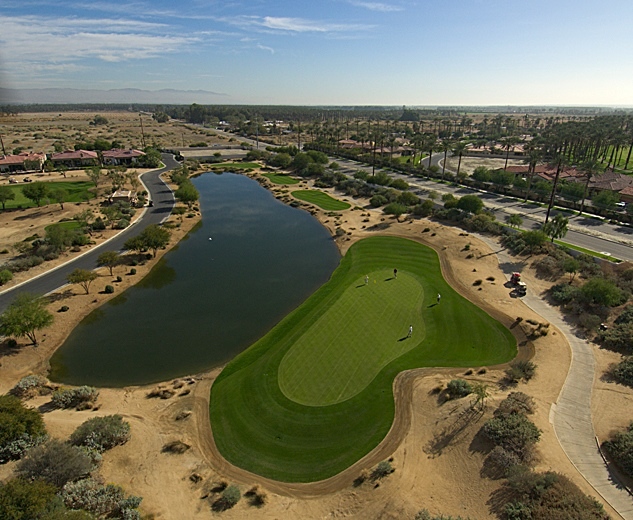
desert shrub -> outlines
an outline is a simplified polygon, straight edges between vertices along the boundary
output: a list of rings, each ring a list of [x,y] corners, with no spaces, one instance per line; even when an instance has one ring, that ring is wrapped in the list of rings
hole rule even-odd
[[[495,448],[489,453],[484,462],[484,467],[489,474],[496,477],[506,478],[511,474],[515,467],[520,466],[522,463],[521,459],[514,453],[505,449],[501,446],[495,446]]]
[[[603,347],[628,354],[633,354],[633,322],[616,324],[604,331],[600,331],[598,335],[598,339],[602,344]]]
[[[4,484],[0,484],[0,518],[10,520],[30,520],[38,518],[42,518],[49,508],[51,503],[55,498],[56,490],[54,486],[45,482],[38,480],[32,482],[21,478],[14,478]]]
[[[622,432],[618,432],[610,439],[602,444],[603,447],[616,462],[616,463],[629,477],[633,477],[633,421],[626,430]]]
[[[535,261],[532,265],[536,270],[537,275],[541,278],[546,279],[555,279],[562,275],[563,271],[558,261],[550,256],[545,256]]]
[[[114,287],[111,285],[106,285],[104,289],[104,293],[109,294],[115,293],[114,292]]]
[[[504,518],[511,520],[542,519],[606,520],[610,518],[604,511],[603,506],[594,499],[581,492],[579,488],[564,476],[553,472],[535,473],[526,471],[513,473],[508,480],[504,489],[511,498],[505,507]]]
[[[137,271],[135,268],[131,268],[130,271],[130,275],[136,275]]]
[[[123,218],[121,218],[114,223],[112,227],[114,229],[119,230],[127,228],[130,224],[130,220]]]
[[[615,366],[612,371],[612,374],[616,381],[620,383],[628,386],[633,387],[633,357],[628,357],[622,361]]]
[[[46,437],[46,430],[41,415],[38,411],[26,408],[17,397],[10,395],[0,396],[0,464],[13,460],[19,459],[25,451],[45,441]]]
[[[234,485],[228,485],[222,492],[221,496],[215,501],[213,505],[213,509],[217,511],[221,511],[229,509],[233,507],[238,503],[241,498],[241,493],[238,487]]]
[[[70,443],[76,446],[85,446],[101,453],[114,447],[126,443],[130,437],[130,426],[128,422],[123,420],[122,416],[117,414],[89,419],[83,423],[71,434]]]
[[[525,415],[514,413],[508,415],[496,416],[486,422],[482,429],[485,436],[497,446],[501,446],[507,451],[514,454],[522,461],[527,460],[530,456],[532,447],[540,439],[541,431]]]
[[[425,217],[431,215],[434,209],[434,204],[432,200],[426,199],[419,204],[415,205],[412,211],[414,215],[419,216]],[[426,228],[423,232],[427,232],[431,229]]]
[[[191,446],[181,441],[173,441],[164,445],[161,451],[164,453],[178,454],[182,454],[191,448]]]
[[[599,327],[602,322],[602,318],[598,315],[587,312],[584,312],[579,315],[579,325],[584,329],[588,331],[595,331]]]
[[[81,449],[58,440],[53,439],[30,450],[25,458],[21,460],[16,469],[18,475],[28,479],[38,479],[43,480],[61,489],[68,482],[74,481],[90,473],[93,467],[90,457]]]
[[[60,389],[54,392],[52,398],[52,404],[58,408],[64,409],[73,408],[87,408],[90,404],[95,402],[99,394],[98,390],[93,387],[85,386],[75,388],[70,388]]]
[[[0,286],[5,284],[12,280],[13,276],[12,272],[8,269],[4,269],[0,270]]]
[[[63,307],[62,305],[58,311],[59,312],[67,312],[69,309],[69,307],[65,305],[63,305]]]
[[[124,281],[123,280],[121,276],[117,276],[116,278],[116,282],[120,283],[120,282]]]
[[[522,392],[511,392],[499,405],[494,414],[496,417],[505,416],[512,414],[532,414],[534,411],[534,399],[530,396]]]
[[[620,305],[626,301],[626,295],[618,288],[614,282],[601,277],[594,277],[589,280],[580,288],[580,292],[583,298],[588,304],[595,305],[599,305],[609,307]]]
[[[551,287],[549,291],[552,298],[556,303],[563,304],[569,303],[574,300],[578,297],[580,293],[578,288],[567,283],[560,283]]]
[[[528,381],[535,375],[536,365],[530,361],[522,360],[515,362],[511,363],[510,368],[507,369],[505,373],[508,380],[513,383],[517,383],[521,380]]]
[[[108,518],[126,520],[140,520],[141,517],[137,510],[143,498],[131,495],[126,497],[122,488],[112,484],[103,485],[92,479],[84,479],[79,481],[66,484],[60,495],[66,507],[70,509],[82,509],[102,518]]]
[[[394,469],[392,465],[389,461],[385,460],[380,462],[374,469],[371,474],[372,480],[378,480],[383,478],[387,476],[392,473],[393,473]]]
[[[619,325],[620,324],[624,324],[633,322],[633,305],[627,305],[622,311],[619,316],[615,319],[614,323]]]
[[[431,515],[427,509],[422,509],[414,515],[414,520],[469,520],[469,518],[465,518],[460,516],[455,517],[455,516],[441,514],[436,516]]]
[[[24,377],[10,390],[10,394],[20,398],[26,398],[39,395],[42,389],[48,385],[48,380],[42,376],[33,374]]]
[[[25,257],[16,259],[11,261],[4,264],[4,268],[14,273],[19,272],[26,271],[33,267],[40,265],[45,261],[42,257],[34,255],[30,255]]]
[[[454,399],[464,397],[472,393],[473,389],[470,383],[462,379],[454,379],[449,382],[446,389],[449,398]]]
[[[497,222],[496,223],[494,216],[487,213],[481,213],[469,216],[463,220],[463,226],[470,231],[477,232],[484,232],[497,235],[501,233],[502,226]]]

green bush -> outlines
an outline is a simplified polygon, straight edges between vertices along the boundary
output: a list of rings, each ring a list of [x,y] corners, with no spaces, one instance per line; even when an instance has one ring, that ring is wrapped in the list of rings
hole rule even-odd
[[[633,387],[633,357],[628,357],[616,365],[612,371],[612,374],[616,381],[620,383],[628,386]]]
[[[61,488],[68,482],[74,481],[90,473],[93,468],[92,461],[85,451],[77,447],[69,445],[56,439],[52,439],[45,444],[31,449],[18,465],[16,471],[19,476],[32,480],[39,479]]]
[[[99,393],[94,387],[82,386],[83,387],[60,389],[54,392],[52,398],[52,404],[58,408],[64,409],[73,408],[85,408],[91,403],[95,402],[99,394]]]
[[[106,294],[110,294],[114,293],[114,287],[111,285],[106,285],[104,289],[104,291]]]
[[[221,511],[229,509],[233,507],[238,503],[241,498],[241,493],[238,487],[234,485],[228,485],[222,492],[221,496],[217,499],[213,505],[213,509],[217,511]]]
[[[472,393],[473,389],[471,384],[465,380],[461,379],[454,379],[449,382],[446,389],[449,399],[455,399],[459,398],[464,397]]]
[[[612,281],[599,277],[595,277],[587,281],[580,289],[582,295],[586,302],[590,304],[611,307],[619,305],[626,301],[626,296]]]
[[[12,272],[8,269],[4,269],[0,270],[0,286],[5,284],[12,280],[13,276]]]
[[[39,394],[43,387],[48,386],[48,380],[42,376],[33,374],[24,377],[10,390],[10,394],[20,398],[25,398],[32,397]]]
[[[140,520],[141,516],[137,510],[143,498],[135,496],[126,496],[122,488],[112,484],[103,485],[92,479],[85,479],[79,481],[66,484],[60,495],[66,507],[70,509],[81,509],[89,512],[100,518],[111,518],[125,520]]]
[[[93,449],[100,453],[127,442],[130,437],[130,426],[128,422],[123,420],[122,416],[118,415],[108,415],[110,416],[97,417],[90,419],[79,426],[72,434],[70,438],[70,444],[77,446],[84,446],[88,448]]]
[[[135,268],[132,268],[130,271],[130,275],[136,275],[137,271]]]
[[[627,323],[623,323],[615,324],[605,331],[601,331],[598,335],[598,339],[605,348],[629,354],[633,354],[633,322],[629,322]]]
[[[534,399],[530,396],[522,392],[511,392],[499,405],[494,414],[496,417],[505,416],[512,414],[532,414],[534,411]]]
[[[586,495],[565,476],[551,472],[541,473],[534,473],[527,471],[513,473],[506,483],[503,495],[510,498],[505,505],[502,517],[511,520],[548,519],[599,520],[607,520],[611,517],[604,512],[603,506],[593,498]]]
[[[386,197],[378,194],[371,197],[370,201],[370,205],[375,208],[377,208],[385,205],[388,201]]]
[[[530,456],[532,447],[540,439],[541,431],[524,414],[513,413],[508,415],[502,415],[494,417],[486,422],[482,429],[487,438],[497,446],[501,446],[507,451],[514,454],[522,461],[527,460]]]
[[[617,465],[630,477],[633,477],[633,421],[624,432],[618,432],[610,439],[606,441],[602,445],[611,457],[615,460]]]
[[[46,438],[46,429],[40,413],[38,411],[26,408],[22,403],[19,398],[11,395],[0,396],[0,464],[13,460],[19,459],[25,451],[43,442]]]
[[[516,383],[521,380],[528,381],[535,375],[536,366],[532,361],[521,360],[510,364],[510,368],[506,370],[506,376],[509,381],[513,383]]]
[[[383,478],[393,473],[394,469],[391,463],[385,460],[380,462],[373,470],[371,476],[373,480],[378,480]]]
[[[54,486],[45,482],[38,480],[32,482],[21,478],[14,478],[4,484],[0,484],[0,518],[8,520],[30,520],[49,517],[44,516],[49,510],[51,503],[56,499],[56,490]]]

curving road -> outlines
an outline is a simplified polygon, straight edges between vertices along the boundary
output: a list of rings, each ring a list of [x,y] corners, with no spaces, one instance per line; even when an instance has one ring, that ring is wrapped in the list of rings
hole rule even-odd
[[[67,275],[77,268],[92,270],[97,267],[97,256],[106,250],[123,250],[123,245],[127,239],[136,235],[151,224],[159,224],[170,215],[175,203],[173,193],[160,177],[161,174],[181,166],[171,154],[163,154],[162,157],[165,167],[161,169],[148,172],[142,175],[141,179],[149,194],[149,198],[154,202],[153,207],[147,207],[142,215],[129,227],[109,240],[82,255],[39,276],[0,293],[0,312],[3,312],[19,292],[27,292],[35,294],[47,294],[66,284]]]

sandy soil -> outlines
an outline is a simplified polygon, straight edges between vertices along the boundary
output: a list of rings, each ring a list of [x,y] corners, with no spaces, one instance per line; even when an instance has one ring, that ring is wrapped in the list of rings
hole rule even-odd
[[[326,481],[295,486],[269,481],[229,465],[215,450],[208,418],[208,392],[220,369],[179,381],[150,386],[101,390],[98,411],[55,411],[44,414],[47,426],[54,436],[66,438],[79,423],[96,414],[120,413],[132,424],[132,441],[105,454],[102,472],[106,480],[120,484],[129,492],[143,497],[142,510],[158,519],[209,518],[218,483],[224,481],[236,484],[245,492],[256,484],[268,493],[267,505],[255,507],[244,497],[234,509],[221,513],[223,518],[307,518],[345,518],[364,519],[411,518],[423,506],[433,513],[461,515],[479,519],[493,518],[488,499],[501,482],[482,477],[481,469],[486,447],[477,432],[494,408],[494,404],[510,391],[499,386],[504,367],[488,367],[482,374],[479,367],[470,367],[474,370],[413,370],[400,375],[394,383],[397,409],[395,425],[381,445],[352,468]],[[350,199],[354,209],[330,214],[308,205],[303,205],[331,231],[340,226],[348,233],[336,240],[343,254],[355,240],[381,233],[409,237],[432,247],[439,253],[444,274],[455,289],[510,327],[518,316],[543,321],[517,299],[511,297],[493,251],[472,235],[425,219],[397,221],[365,207],[367,201]],[[532,342],[526,341],[520,326],[512,329],[519,339],[521,355],[532,356],[538,367],[534,380],[517,388],[533,396],[538,406],[533,420],[544,433],[538,447],[538,469],[552,469],[568,475],[586,493],[597,495],[567,459],[555,436],[548,414],[562,386],[570,363],[570,349],[563,335],[551,326],[549,335]],[[56,315],[56,324],[45,332],[41,347],[24,346],[16,354],[0,358],[0,392],[6,392],[25,374],[45,371],[47,360],[79,319],[108,298],[96,294],[68,296],[70,312]],[[596,379],[595,411],[596,428],[601,436],[629,420],[619,414],[626,402],[630,405],[632,391]],[[469,398],[442,404],[435,390],[457,376],[490,384],[491,397],[485,415],[468,414]],[[392,456],[396,472],[376,485],[367,481],[356,488],[352,483],[362,470]],[[191,446],[183,455],[161,453],[163,445],[176,439]],[[528,264],[521,271],[532,290],[543,290],[550,284],[537,279]],[[290,191],[311,185],[306,182],[290,187],[274,185],[259,177],[282,201]],[[147,394],[158,386],[176,390],[170,399],[147,398]],[[118,287],[117,293],[149,270],[152,262]],[[597,351],[601,367],[612,361],[612,355]],[[0,478],[8,478],[12,466],[0,466]],[[193,223],[186,219],[174,241]],[[45,403],[45,397],[31,403],[36,406]],[[96,285],[112,280],[104,275]]]
[[[503,169],[506,160],[501,158],[471,157],[467,157],[463,156],[461,161],[460,172],[465,172],[471,175],[475,169],[480,166],[483,166],[489,169]],[[458,157],[448,157],[446,167],[454,171],[457,171],[458,161]],[[525,165],[524,160],[514,159],[508,159],[508,166],[520,166]]]

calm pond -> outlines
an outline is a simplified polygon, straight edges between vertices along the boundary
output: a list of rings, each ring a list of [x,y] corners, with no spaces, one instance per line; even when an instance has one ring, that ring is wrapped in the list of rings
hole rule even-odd
[[[83,320],[52,358],[50,378],[56,382],[116,387],[151,383],[207,370],[224,363],[248,347],[328,280],[341,258],[329,233],[307,212],[286,206],[255,181],[242,175],[207,173],[193,180],[200,193],[203,221],[189,236],[163,258],[144,280],[93,312]],[[122,275],[123,267],[114,272]]]

